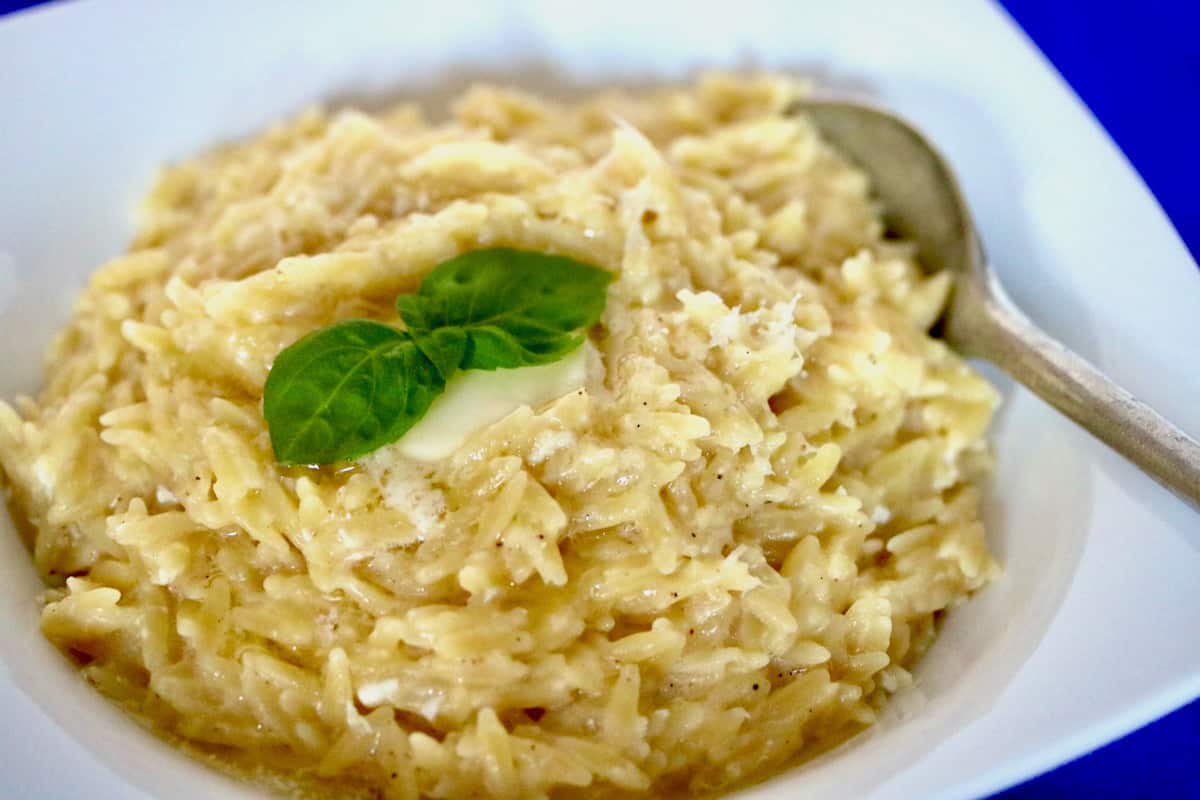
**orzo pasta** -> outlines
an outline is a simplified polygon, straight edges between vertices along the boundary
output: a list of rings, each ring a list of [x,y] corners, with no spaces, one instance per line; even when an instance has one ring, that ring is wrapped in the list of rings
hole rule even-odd
[[[978,482],[989,466],[985,435],[997,393],[929,331],[946,301],[951,276],[922,274],[908,244],[886,239],[865,178],[787,109],[801,88],[784,78],[711,76],[686,89],[558,103],[499,88],[475,88],[458,100],[452,121],[433,124],[407,104],[378,115],[314,112],[165,171],[148,197],[133,250],[98,269],[50,353],[41,396],[0,405],[0,457],[15,509],[29,521],[35,564],[48,580],[42,628],[98,689],[159,732],[227,766],[299,792],[298,785],[391,798],[568,797],[717,790],[755,778],[868,726],[935,635],[935,619],[997,573],[980,523]],[[391,302],[438,263],[465,251],[502,245],[570,256],[615,272],[602,321],[590,331],[580,388],[482,427],[444,459],[410,460],[393,444],[342,468],[282,468],[275,463],[261,409],[264,380],[277,353],[305,333],[347,317],[397,321]]]

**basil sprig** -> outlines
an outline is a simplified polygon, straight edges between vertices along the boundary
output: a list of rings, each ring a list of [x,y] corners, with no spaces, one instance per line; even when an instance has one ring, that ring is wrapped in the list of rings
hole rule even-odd
[[[597,322],[603,310],[611,273],[566,257],[502,248],[471,252],[440,264],[425,277],[417,293],[400,296],[395,303],[407,328],[401,330],[369,320],[350,320],[310,333],[279,353],[272,366],[264,388],[263,410],[276,460],[283,465],[320,465],[357,458],[399,438],[421,419],[451,377],[460,369],[490,370],[544,364],[558,360],[583,343],[581,330]]]

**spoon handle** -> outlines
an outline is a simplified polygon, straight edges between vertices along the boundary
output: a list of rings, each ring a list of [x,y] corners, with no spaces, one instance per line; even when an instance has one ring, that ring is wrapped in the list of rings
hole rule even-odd
[[[1097,437],[1194,508],[1200,511],[1200,444],[1036,326],[1002,296],[993,295],[983,302],[984,313],[979,316],[971,340],[971,353],[987,359]]]

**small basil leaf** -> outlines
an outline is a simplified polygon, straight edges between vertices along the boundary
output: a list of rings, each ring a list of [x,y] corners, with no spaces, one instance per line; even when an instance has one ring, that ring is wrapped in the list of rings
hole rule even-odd
[[[283,465],[324,464],[356,458],[398,438],[422,417],[434,399],[443,391],[445,382],[440,371],[407,334],[373,321],[351,320],[309,334],[283,350],[274,361],[264,388],[264,411],[276,460]]]
[[[463,361],[468,342],[466,332],[456,327],[441,327],[427,333],[419,332],[411,334],[414,342],[423,354],[431,361],[438,371],[443,382],[447,382]]]
[[[435,329],[444,324],[439,320],[431,319],[431,312],[436,312],[435,298],[422,298],[415,294],[405,294],[397,297],[395,304],[409,332],[427,332]]]
[[[613,276],[606,271],[566,257],[503,248],[470,252],[440,264],[424,279],[417,294],[399,297],[396,304],[409,330],[416,335],[451,326],[465,330],[467,344],[461,368],[490,370],[548,363],[558,359],[579,345],[583,339],[575,332],[596,323],[604,309],[607,287]]]

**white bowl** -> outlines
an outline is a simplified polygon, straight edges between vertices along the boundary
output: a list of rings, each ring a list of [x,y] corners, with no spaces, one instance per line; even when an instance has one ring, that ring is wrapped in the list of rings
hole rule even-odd
[[[122,249],[131,232],[131,210],[157,164],[250,132],[313,101],[375,100],[407,90],[429,98],[481,75],[538,88],[680,79],[703,67],[776,68],[810,73],[840,88],[866,92],[917,122],[947,154],[962,179],[992,258],[1016,299],[1035,319],[1193,433],[1200,432],[1200,373],[1192,367],[1200,329],[1200,275],[1160,210],[1111,142],[1001,11],[979,2],[789,4],[741,0],[733,5],[612,1],[579,5],[541,1],[341,2],[335,5],[272,2],[195,4],[81,3],[46,8],[0,20],[0,165],[0,396],[36,388],[42,350],[91,269]],[[989,535],[1007,570],[1002,580],[949,617],[942,636],[919,669],[917,689],[895,699],[883,723],[828,756],[746,792],[745,797],[966,797],[997,789],[1078,754],[1200,694],[1200,580],[1200,525],[1197,516],[1028,394],[1001,379],[1007,398],[995,430],[999,453]],[[0,794],[19,797],[254,797],[258,794],[189,761],[127,721],[90,690],[37,632],[37,579],[6,517],[0,521],[0,702],[9,720],[0,730]]]

